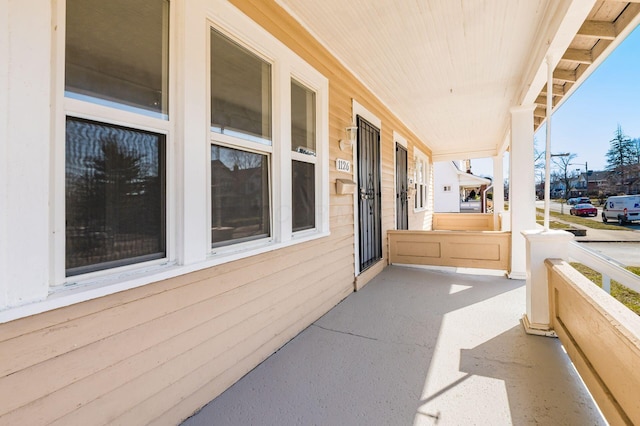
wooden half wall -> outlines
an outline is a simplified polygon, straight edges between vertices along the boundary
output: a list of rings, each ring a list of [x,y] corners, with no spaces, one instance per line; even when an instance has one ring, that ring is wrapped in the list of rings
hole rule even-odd
[[[501,224],[500,217],[490,213],[433,213],[433,230],[471,231],[495,231],[500,230]]]
[[[508,270],[510,265],[510,246],[511,234],[507,232],[485,231],[389,231],[388,236],[390,263],[475,268],[502,270]]]
[[[546,263],[549,279],[549,291],[551,324],[561,341],[573,363],[608,421],[612,425],[640,425],[640,405],[637,393],[640,386],[640,317],[595,285],[566,262],[556,259],[548,259]]]

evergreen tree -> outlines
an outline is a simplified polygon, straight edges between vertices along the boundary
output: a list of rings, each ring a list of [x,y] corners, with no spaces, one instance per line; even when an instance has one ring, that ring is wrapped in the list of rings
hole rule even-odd
[[[624,187],[627,181],[628,169],[630,165],[637,163],[638,159],[636,143],[624,133],[620,125],[618,125],[614,138],[610,142],[610,147],[606,154],[607,158],[607,164],[606,168],[611,174],[614,181],[619,182]]]

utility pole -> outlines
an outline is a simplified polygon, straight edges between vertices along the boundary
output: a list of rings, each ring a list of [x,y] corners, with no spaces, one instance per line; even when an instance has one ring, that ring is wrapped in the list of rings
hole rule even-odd
[[[586,190],[586,194],[584,195],[588,196],[588,185],[589,177],[588,179],[589,174],[588,169],[588,162],[585,161],[585,163],[570,163],[570,165],[584,165],[585,167],[585,172]],[[577,172],[580,169],[576,169]]]

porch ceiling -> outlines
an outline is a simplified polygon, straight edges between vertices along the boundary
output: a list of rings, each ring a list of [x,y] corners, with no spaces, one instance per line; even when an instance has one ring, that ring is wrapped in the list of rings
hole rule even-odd
[[[384,0],[276,0],[317,38],[378,97],[420,138],[432,149],[435,161],[459,158],[491,157],[505,148],[510,122],[510,108],[526,103],[541,102],[541,88],[546,80],[545,56],[554,51],[558,61],[563,57],[556,72],[558,89],[562,80],[562,94],[567,94],[581,83],[595,65],[630,31],[627,24],[637,21],[639,5],[616,1],[552,0],[496,0],[474,1],[429,0],[425,2]],[[559,93],[555,100],[557,105],[564,97]],[[625,12],[624,22],[616,23]],[[538,127],[543,120],[537,118],[535,123]]]

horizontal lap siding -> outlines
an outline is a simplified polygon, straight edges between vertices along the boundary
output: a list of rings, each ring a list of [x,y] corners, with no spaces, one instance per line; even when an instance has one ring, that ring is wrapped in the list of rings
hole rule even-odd
[[[234,1],[238,7],[281,40],[329,79],[329,124],[330,236],[320,239],[237,261],[0,325],[0,425],[30,424],[98,424],[112,422],[123,424],[175,424],[219,394],[354,290],[354,212],[352,195],[335,195],[335,179],[353,177],[335,170],[336,157],[353,161],[352,151],[340,151],[337,140],[344,137],[344,128],[351,120],[353,98],[381,119],[383,215],[383,230],[393,229],[395,194],[392,131],[397,131],[411,139],[411,134],[382,104],[273,2],[262,1]]]
[[[37,357],[31,360],[25,355],[21,356],[24,366],[0,380],[3,412],[11,411],[0,418],[0,424],[46,424],[62,416],[62,423],[82,423],[80,419],[99,423],[101,418],[111,420],[138,403],[136,395],[151,397],[169,376],[168,371],[181,377],[199,366],[198,360],[213,358],[216,349],[228,353],[234,358],[246,357],[236,350],[244,340],[276,339],[280,333],[276,330],[264,334],[263,329],[277,322],[302,329],[309,324],[300,322],[295,310],[313,311],[324,293],[340,294],[341,298],[332,298],[333,306],[352,289],[353,274],[352,235],[312,244],[304,251],[299,247],[282,256],[297,265],[275,271],[279,264],[272,262],[271,274],[261,274],[267,267],[240,269],[225,276],[213,275],[208,279],[92,314],[91,319],[79,318],[56,326],[55,340],[46,339],[47,330],[40,330],[0,343],[0,350],[4,355],[17,345],[39,350]],[[234,288],[219,294],[218,288],[228,282],[235,282]],[[266,342],[260,345],[271,350],[263,353],[264,358],[277,349]],[[215,364],[222,369],[212,373],[212,378],[225,372],[221,364]],[[246,278],[252,273],[260,278],[254,280]],[[91,329],[95,331],[95,339],[89,338]],[[42,352],[49,354],[49,359],[42,356]],[[202,293],[201,297],[194,297],[194,293]],[[315,257],[319,251],[325,255]],[[216,294],[209,298],[207,292]],[[45,342],[40,348],[37,342]]]

